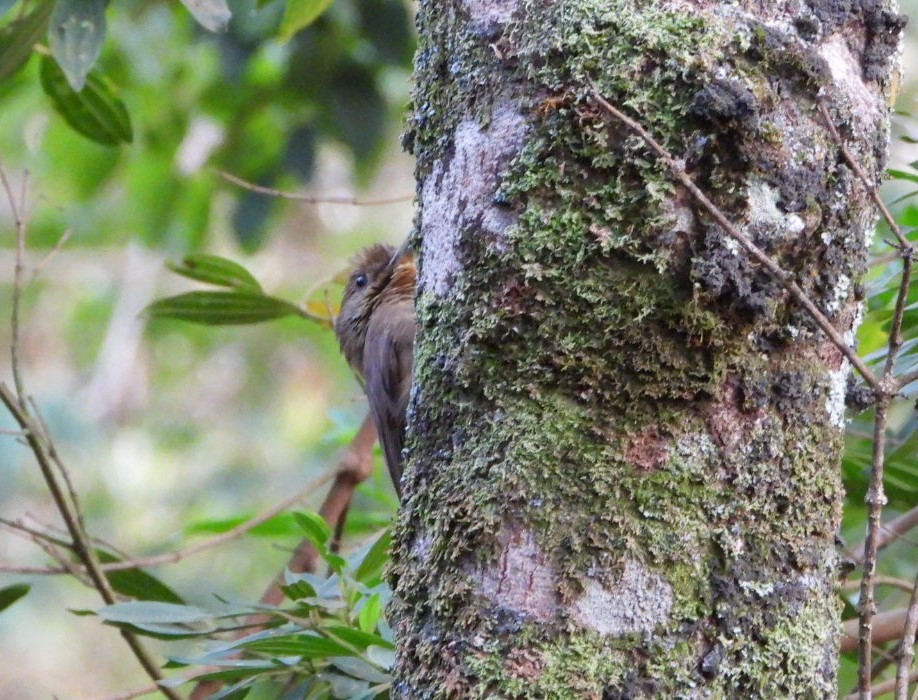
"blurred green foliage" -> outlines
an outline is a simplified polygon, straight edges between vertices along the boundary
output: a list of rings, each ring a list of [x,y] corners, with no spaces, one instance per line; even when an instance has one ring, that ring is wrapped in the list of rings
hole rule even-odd
[[[397,0],[339,0],[286,40],[279,36],[288,4],[280,0],[204,0],[183,5],[163,0],[0,0],[0,163],[18,191],[29,180],[28,272],[41,263],[41,272],[24,290],[21,344],[26,381],[70,470],[92,533],[136,556],[181,549],[264,511],[334,467],[366,412],[361,390],[340,358],[333,333],[315,321],[326,312],[325,285],[355,250],[372,241],[400,242],[411,226],[412,165],[398,146],[414,44],[411,4]],[[0,582],[0,647],[6,661],[0,675],[0,696],[25,700],[60,695],[74,698],[107,695],[145,681],[119,637],[97,623],[75,618],[64,609],[98,609],[93,593],[62,577],[2,576]],[[213,608],[216,598],[256,601],[304,534],[294,517],[275,516],[244,539],[160,570],[122,572],[109,577],[116,590],[134,598]],[[142,313],[154,300],[198,293],[197,285],[167,272],[170,259],[187,272],[189,259],[211,292],[260,292],[273,301],[273,315],[296,315],[248,328],[204,328]],[[0,441],[0,515],[34,515],[36,527],[57,522],[26,450],[9,437]],[[396,501],[385,475],[379,471],[357,491],[344,537],[361,542],[387,525]],[[220,170],[260,184],[312,194],[386,198],[408,195],[404,203],[383,207],[302,204],[249,192],[222,179]],[[13,267],[12,219],[5,198],[0,196],[0,284],[8,293]],[[35,544],[4,533],[4,560],[48,564]],[[124,559],[124,552],[99,543],[105,561]],[[216,263],[205,252],[240,261],[246,270]],[[305,507],[318,508],[325,489],[306,494]],[[10,294],[0,294],[0,318],[10,318]],[[9,325],[0,323],[0,346],[10,347]],[[72,234],[63,247],[42,264],[66,230]],[[8,355],[2,354],[0,372],[9,377]],[[354,624],[369,628],[368,611]],[[13,427],[4,414],[0,429]]]

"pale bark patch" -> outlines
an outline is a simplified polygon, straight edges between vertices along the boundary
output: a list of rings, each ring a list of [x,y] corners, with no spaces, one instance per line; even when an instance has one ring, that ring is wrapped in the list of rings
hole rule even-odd
[[[464,4],[467,9],[472,20],[477,24],[487,24],[491,23],[506,24],[512,17],[517,8],[518,4],[517,0],[465,0]]]
[[[601,634],[617,637],[637,632],[649,633],[667,620],[673,604],[672,588],[663,578],[648,571],[641,563],[634,560],[626,560],[621,579],[615,587],[610,589],[591,579],[584,580],[584,593],[574,604],[573,616],[580,624]]]
[[[456,248],[464,230],[475,229],[495,241],[499,240],[507,228],[516,222],[516,215],[495,201],[502,174],[510,161],[519,151],[525,131],[525,120],[514,104],[499,101],[494,108],[487,126],[482,129],[477,119],[464,119],[456,128],[453,140],[454,147],[452,157],[439,160],[423,181],[421,225],[423,244],[423,262],[419,283],[422,290],[432,292],[439,297],[445,296],[462,270]]]
[[[851,52],[843,35],[837,34],[826,41],[819,49],[819,53],[826,62],[831,73],[835,89],[844,96],[851,107],[851,113],[858,118],[851,120],[850,127],[864,133],[873,133],[877,127],[885,113],[885,106],[882,101],[878,101],[878,93],[866,86],[862,78],[862,67],[858,59]]]
[[[472,578],[476,581],[480,593],[493,602],[505,608],[530,615],[539,620],[548,620],[554,617],[558,607],[557,576],[546,555],[539,546],[534,533],[528,529],[505,525],[499,537],[502,547],[496,562],[474,572]]]
[[[779,192],[760,179],[754,179],[747,185],[747,199],[750,225],[757,227],[757,233],[765,234],[777,239],[787,239],[799,235],[805,227],[803,220],[796,214],[782,212],[777,205],[780,198]]]

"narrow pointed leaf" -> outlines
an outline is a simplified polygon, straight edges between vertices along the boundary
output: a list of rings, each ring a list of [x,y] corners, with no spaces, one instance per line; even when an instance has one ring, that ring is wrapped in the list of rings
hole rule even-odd
[[[30,591],[30,586],[26,584],[14,584],[0,589],[0,611],[4,610],[26,595]]]
[[[39,41],[44,33],[54,5],[50,0],[46,0],[41,3],[29,14],[6,25],[0,32],[0,82],[10,77],[23,67],[31,55],[34,44]]]
[[[299,309],[288,302],[251,291],[197,291],[159,300],[147,307],[146,312],[154,318],[169,318],[207,325],[236,325],[257,323],[300,314]]]
[[[168,586],[152,575],[137,568],[104,572],[114,591],[137,600],[155,601],[178,604],[184,604],[182,598]],[[96,550],[102,564],[121,561],[119,558],[104,550]]]
[[[56,110],[73,129],[94,141],[106,145],[115,145],[132,142],[133,133],[129,115],[123,102],[117,96],[113,84],[102,75],[94,71],[88,75],[83,89],[79,92],[74,91],[62,70],[52,58],[43,56],[40,77],[42,86]]]
[[[66,76],[71,88],[78,92],[84,88],[87,76],[100,55],[106,32],[105,10],[107,5],[107,0],[56,0],[49,27],[49,40],[52,54]]]
[[[317,514],[310,512],[295,512],[294,516],[298,525],[303,529],[308,539],[320,549],[324,549],[332,536],[332,530],[322,517]]]
[[[355,578],[362,583],[367,583],[380,575],[383,567],[388,560],[388,554],[391,541],[391,530],[387,528],[370,548],[357,568]]]
[[[230,260],[217,256],[205,254],[196,254],[185,257],[180,264],[167,263],[168,268],[178,274],[188,278],[219,286],[242,289],[246,289],[257,292],[262,292],[262,287],[258,282],[244,267]]]
[[[99,609],[98,615],[105,620],[113,622],[124,622],[134,624],[188,624],[212,621],[213,615],[199,608],[193,606],[156,602],[138,601],[136,602],[116,603]]]

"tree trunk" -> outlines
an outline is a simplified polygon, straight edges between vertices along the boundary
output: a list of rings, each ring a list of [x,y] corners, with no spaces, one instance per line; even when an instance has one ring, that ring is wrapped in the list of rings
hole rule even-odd
[[[398,522],[392,569],[399,654],[395,698],[834,698],[839,622],[837,533],[843,496],[839,474],[848,363],[783,287],[726,234],[630,131],[607,117],[588,96],[592,88],[644,125],[686,168],[690,176],[741,230],[792,276],[840,332],[852,339],[862,305],[860,285],[875,220],[868,187],[847,167],[819,111],[823,102],[849,148],[873,179],[879,179],[886,157],[890,86],[902,20],[886,2],[627,2],[623,0],[427,0],[420,5],[414,110],[407,140],[418,161],[421,242],[415,384],[409,420],[406,499]]]

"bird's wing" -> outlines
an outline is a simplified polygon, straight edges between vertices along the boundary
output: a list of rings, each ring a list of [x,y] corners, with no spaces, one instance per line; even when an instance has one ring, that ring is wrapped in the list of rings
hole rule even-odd
[[[364,348],[364,367],[365,389],[376,425],[380,443],[397,494],[401,499],[402,449],[404,445],[406,414],[411,382],[412,354],[415,325],[413,309],[410,305],[400,304],[388,309],[379,309],[374,313],[367,330]]]

